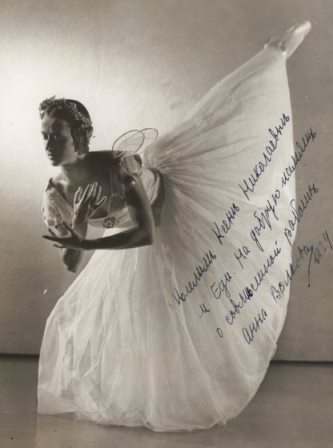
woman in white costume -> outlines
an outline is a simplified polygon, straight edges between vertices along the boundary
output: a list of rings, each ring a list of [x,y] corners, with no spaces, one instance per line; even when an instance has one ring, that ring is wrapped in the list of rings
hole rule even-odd
[[[289,30],[281,40],[270,40],[262,51],[221,81],[206,94],[181,124],[141,152],[111,151],[87,152],[93,124],[85,107],[78,101],[52,98],[41,103],[42,133],[51,164],[60,168],[59,175],[50,180],[43,198],[44,220],[51,232],[46,237],[60,249],[63,261],[69,270],[76,271],[84,250],[96,250],[89,262],[58,302],[48,318],[40,354],[38,393],[38,412],[43,414],[74,413],[77,417],[109,425],[145,426],[155,431],[169,431],[202,429],[223,423],[239,414],[255,394],[266,373],[285,320],[292,273],[291,250],[296,228],[285,230],[291,214],[290,201],[296,196],[293,176],[283,183],[281,177],[293,154],[292,118],[285,61],[300,44],[311,27],[308,22]],[[106,227],[102,238],[87,240],[87,223]]]

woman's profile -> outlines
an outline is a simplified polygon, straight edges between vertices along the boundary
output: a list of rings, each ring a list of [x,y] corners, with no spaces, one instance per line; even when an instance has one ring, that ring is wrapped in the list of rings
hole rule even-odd
[[[279,297],[272,295],[272,287],[284,281],[284,275],[291,262],[291,239],[284,238],[283,231],[289,215],[289,201],[295,194],[294,178],[281,186],[281,173],[293,154],[292,117],[285,61],[296,49],[311,28],[308,22],[289,30],[281,40],[269,40],[263,50],[213,87],[175,129],[138,152],[115,149],[111,151],[88,151],[94,125],[87,110],[78,100],[50,98],[40,104],[40,113],[46,154],[51,164],[59,168],[59,174],[49,181],[43,199],[44,220],[51,234],[44,236],[56,246],[67,269],[77,272],[84,250],[96,251],[70,287],[59,300],[47,320],[40,356],[38,390],[38,412],[44,414],[73,413],[78,417],[109,425],[145,426],[155,431],[169,431],[202,429],[221,424],[238,415],[255,394],[266,373],[284,323],[289,295],[289,284],[285,285]],[[102,238],[87,239],[88,224],[105,227]]]

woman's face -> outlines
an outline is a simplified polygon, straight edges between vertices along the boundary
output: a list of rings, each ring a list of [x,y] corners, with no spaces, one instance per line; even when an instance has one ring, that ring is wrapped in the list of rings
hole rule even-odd
[[[61,166],[73,163],[78,159],[78,154],[75,148],[70,126],[68,122],[60,118],[53,117],[45,113],[41,123],[41,131],[45,145],[45,151],[50,161],[53,166]]]

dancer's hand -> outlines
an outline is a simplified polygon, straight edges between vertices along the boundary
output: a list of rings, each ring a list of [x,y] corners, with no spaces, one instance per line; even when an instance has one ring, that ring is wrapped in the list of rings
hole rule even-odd
[[[57,243],[52,245],[62,250],[67,248],[72,249],[82,249],[86,250],[90,248],[88,246],[90,241],[83,238],[76,232],[65,222],[63,222],[62,225],[69,233],[69,235],[60,237],[55,234],[50,228],[48,230],[50,234],[46,235],[43,235],[43,239],[44,238],[55,243]]]
[[[93,184],[88,184],[83,193],[82,187],[79,187],[76,192],[74,197],[73,208],[73,224],[78,225],[82,224],[87,223],[90,217],[94,215],[97,210],[105,204],[107,197],[103,196],[100,200],[101,190],[101,186],[96,182]]]

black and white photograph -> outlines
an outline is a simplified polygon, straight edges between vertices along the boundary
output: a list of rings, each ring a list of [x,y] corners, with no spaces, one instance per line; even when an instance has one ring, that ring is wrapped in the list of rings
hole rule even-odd
[[[0,90],[1,241],[0,356],[0,448],[187,448],[332,448],[333,439],[333,219],[331,193],[333,189],[333,2],[327,0],[11,0],[0,0]]]

